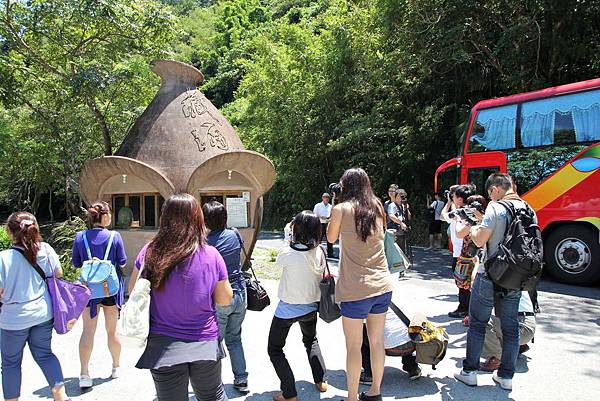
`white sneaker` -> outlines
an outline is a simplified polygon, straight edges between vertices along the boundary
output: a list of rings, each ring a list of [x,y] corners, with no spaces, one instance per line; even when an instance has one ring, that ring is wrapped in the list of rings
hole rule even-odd
[[[89,388],[93,386],[93,382],[92,378],[88,375],[80,375],[79,380],[79,387],[83,389],[84,388]]]
[[[477,386],[477,372],[475,371],[464,371],[464,369],[462,369],[459,373],[455,373],[454,375],[455,379],[462,382],[467,385],[472,386]]]
[[[112,368],[111,378],[114,379],[118,378],[119,376],[120,371],[119,367],[115,367],[117,368]]]
[[[495,382],[499,384],[502,389],[508,390],[512,390],[512,379],[499,377],[495,372],[492,377]]]

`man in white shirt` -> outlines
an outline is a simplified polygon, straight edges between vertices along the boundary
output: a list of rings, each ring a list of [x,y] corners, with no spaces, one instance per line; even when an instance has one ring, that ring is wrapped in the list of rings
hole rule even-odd
[[[431,214],[431,219],[429,225],[429,247],[425,249],[435,249],[441,247],[441,236],[442,220],[441,213],[444,208],[445,204],[442,200],[442,195],[436,192],[435,196],[435,200],[431,201],[429,194],[427,197],[427,203],[428,209]]]
[[[322,236],[326,238],[327,225],[330,219],[332,207],[330,203],[330,194],[326,192],[322,196],[322,202],[318,203],[314,206],[313,212],[319,217],[321,223],[322,229]],[[327,242],[327,258],[333,258],[334,254],[333,243]]]

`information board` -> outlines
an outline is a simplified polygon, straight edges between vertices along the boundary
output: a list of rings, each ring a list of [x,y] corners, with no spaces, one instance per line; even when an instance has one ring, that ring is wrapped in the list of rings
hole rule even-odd
[[[230,227],[243,228],[248,227],[247,210],[247,204],[244,198],[227,198],[226,202],[227,214],[228,212],[227,226]]]

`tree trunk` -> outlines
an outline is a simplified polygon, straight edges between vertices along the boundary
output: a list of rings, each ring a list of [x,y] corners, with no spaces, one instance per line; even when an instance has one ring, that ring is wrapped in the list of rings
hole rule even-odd
[[[112,155],[112,142],[110,132],[108,125],[104,116],[99,109],[95,102],[88,94],[84,95],[85,101],[88,106],[94,115],[95,120],[99,125],[101,129],[103,137],[104,147],[104,153],[106,157]]]
[[[49,192],[49,198],[48,209],[50,218],[50,222],[53,223],[54,221],[54,217],[52,205],[52,197],[53,193],[52,188]]]

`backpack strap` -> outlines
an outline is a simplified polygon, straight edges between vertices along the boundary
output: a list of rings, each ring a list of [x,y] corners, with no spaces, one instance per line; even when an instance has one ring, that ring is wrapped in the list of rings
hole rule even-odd
[[[399,309],[399,307],[392,302],[390,302],[390,307],[392,310],[400,319],[407,327],[410,327],[410,321],[406,315]]]
[[[93,257],[92,256],[90,248],[87,237],[87,230],[83,232],[83,239],[87,254],[88,258],[88,260],[92,260]]]
[[[109,239],[107,248],[104,256],[104,260],[109,260],[109,255],[113,242],[113,240],[115,236],[115,231],[111,231],[111,233]]]
[[[33,267],[35,271],[39,274],[43,281],[45,281],[47,277],[45,273],[41,267],[36,263],[32,265],[26,257],[23,249],[17,247],[11,246],[10,249],[12,249],[20,253],[27,262],[29,264]]]

